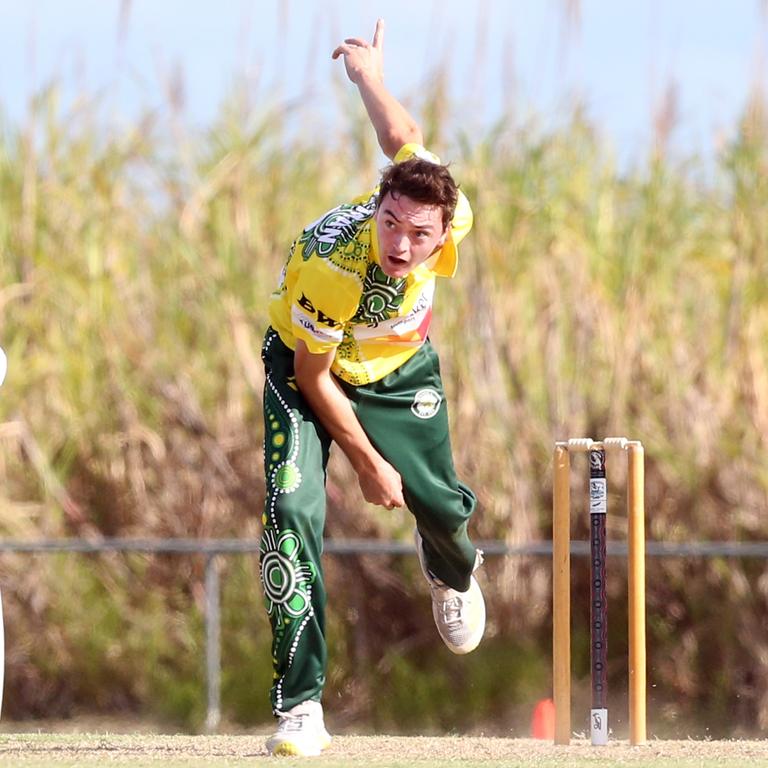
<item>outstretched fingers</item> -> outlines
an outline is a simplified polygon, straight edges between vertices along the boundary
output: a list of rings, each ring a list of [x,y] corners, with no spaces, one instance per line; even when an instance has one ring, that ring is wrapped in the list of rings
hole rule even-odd
[[[374,48],[381,52],[383,47],[384,37],[384,23],[383,19],[378,19],[375,28],[372,44],[363,38],[355,37],[346,38],[343,44],[337,47],[332,54],[332,58],[337,59],[340,55],[349,54],[353,48]]]
[[[377,21],[373,38],[373,47],[380,51],[383,48],[384,36],[384,19],[378,19]]]
[[[372,43],[360,37],[348,37],[339,45],[335,48],[331,58],[335,60],[343,57],[347,74],[351,81],[358,84],[365,78],[371,78],[378,81],[383,82],[383,22],[380,18],[377,22]]]

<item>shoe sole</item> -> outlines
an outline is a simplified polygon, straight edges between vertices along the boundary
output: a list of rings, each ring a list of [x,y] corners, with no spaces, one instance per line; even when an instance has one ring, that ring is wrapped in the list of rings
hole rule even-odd
[[[290,757],[303,757],[318,756],[331,744],[331,736],[323,737],[316,751],[314,750],[303,750],[295,743],[287,740],[278,743],[272,746],[267,745],[267,749],[270,754],[275,756]]]
[[[319,756],[321,752],[321,749],[313,750],[303,750],[293,743],[287,741],[278,744],[269,750],[271,755],[282,757],[302,757]]]

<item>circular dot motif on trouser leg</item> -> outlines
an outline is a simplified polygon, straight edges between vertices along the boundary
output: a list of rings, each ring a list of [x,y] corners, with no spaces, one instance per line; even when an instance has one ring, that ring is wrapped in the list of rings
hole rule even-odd
[[[277,465],[273,470],[271,476],[271,483],[274,489],[281,493],[292,493],[301,485],[301,473],[296,464],[291,461],[285,461]]]
[[[271,528],[265,528],[261,544],[261,578],[264,591],[267,612],[281,622],[302,617],[311,607],[311,585],[315,580],[315,566],[310,562],[303,561],[299,558],[303,548],[302,540],[296,532],[288,530],[281,533]]]

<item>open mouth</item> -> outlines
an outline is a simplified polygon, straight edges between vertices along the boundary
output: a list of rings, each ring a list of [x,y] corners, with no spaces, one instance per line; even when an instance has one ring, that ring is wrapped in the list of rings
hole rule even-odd
[[[407,259],[392,255],[387,255],[386,259],[392,266],[396,268],[400,268],[408,265],[408,261]]]

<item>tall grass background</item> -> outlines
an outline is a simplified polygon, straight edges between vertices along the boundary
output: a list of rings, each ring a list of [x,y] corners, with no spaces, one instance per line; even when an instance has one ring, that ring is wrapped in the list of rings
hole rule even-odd
[[[335,141],[321,140],[279,101],[254,106],[234,95],[207,131],[190,133],[172,110],[115,127],[94,99],[63,103],[53,85],[32,101],[27,124],[0,132],[0,337],[10,356],[10,374],[0,399],[0,536],[16,539],[71,537],[258,537],[263,496],[260,340],[267,325],[267,299],[298,230],[328,208],[373,186],[382,160],[363,112],[349,101]],[[550,538],[552,443],[567,436],[627,434],[647,446],[647,537],[659,541],[768,539],[768,116],[764,100],[755,95],[712,162],[669,154],[662,127],[652,153],[621,170],[595,127],[578,107],[555,129],[505,119],[478,134],[449,129],[456,109],[437,80],[431,96],[410,105],[424,123],[429,144],[446,157],[475,208],[475,230],[462,245],[459,276],[439,283],[433,339],[441,354],[457,467],[481,499],[472,535],[517,544]],[[204,718],[202,558],[161,556],[3,555],[0,566],[7,632],[6,718],[67,717],[85,713],[137,713],[177,728],[200,729]],[[465,659],[451,656],[438,642],[414,557],[328,558],[330,665],[325,709],[336,728],[387,731],[466,730],[525,734],[533,702],[550,694],[550,564],[545,558],[489,559],[484,571],[490,627],[480,650]],[[648,563],[650,725],[658,735],[740,735],[768,730],[768,566],[764,560],[673,558]],[[270,643],[254,558],[227,558],[223,578],[223,711],[227,724],[248,726],[269,721]],[[364,504],[349,465],[336,453],[329,473],[327,536],[410,539],[408,512],[386,512]],[[626,581],[620,561],[611,562],[610,679],[617,732],[624,728]],[[574,575],[576,700],[584,713],[588,694],[587,573],[576,561]],[[609,517],[609,536],[624,538],[626,522],[620,513]],[[618,467],[610,501],[621,508],[625,478]],[[586,539],[587,523],[579,518],[573,535]]]

